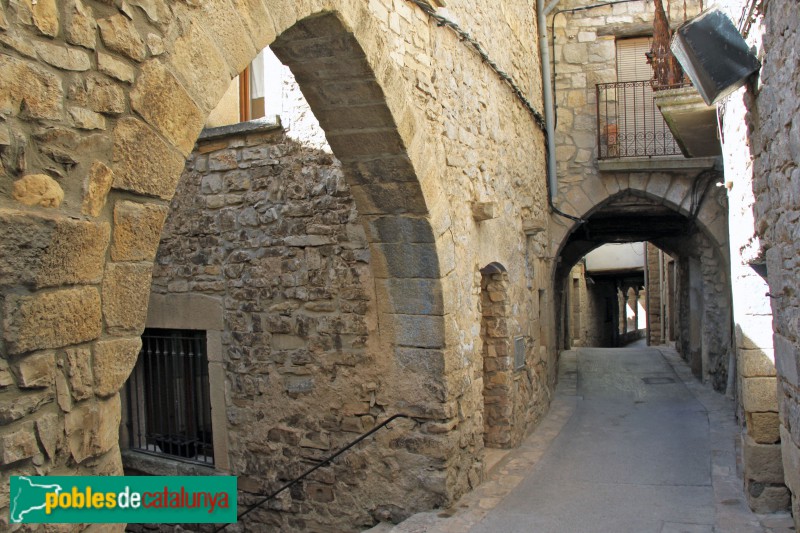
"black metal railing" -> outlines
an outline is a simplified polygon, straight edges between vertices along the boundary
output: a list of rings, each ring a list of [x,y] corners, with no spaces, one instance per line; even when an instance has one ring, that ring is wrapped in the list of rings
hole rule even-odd
[[[127,424],[130,449],[157,455],[163,455],[208,465],[214,464],[206,340],[205,331],[146,329],[142,337],[142,347],[136,364],[127,384],[128,419]]]
[[[344,446],[328,457],[318,462],[299,476],[287,482],[274,491],[264,496],[259,500],[237,516],[237,520],[241,520],[246,515],[275,498],[279,494],[295,485],[303,480],[315,471],[329,464],[335,459],[383,428],[393,421],[400,418],[413,419],[411,416],[404,414],[395,414]],[[215,528],[214,533],[218,533],[233,524],[225,524]]]
[[[650,80],[596,84],[598,159],[681,155],[680,149],[653,99],[653,89]]]

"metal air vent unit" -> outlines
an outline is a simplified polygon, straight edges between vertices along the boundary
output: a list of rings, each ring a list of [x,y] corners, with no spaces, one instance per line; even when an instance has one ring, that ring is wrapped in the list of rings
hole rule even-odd
[[[713,9],[682,25],[676,31],[671,44],[671,49],[707,105],[712,105],[744,84],[747,78],[759,69],[761,65],[731,20],[719,10]]]

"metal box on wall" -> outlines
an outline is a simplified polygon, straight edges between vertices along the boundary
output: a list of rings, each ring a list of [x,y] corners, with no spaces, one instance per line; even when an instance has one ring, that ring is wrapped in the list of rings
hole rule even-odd
[[[676,31],[670,48],[708,106],[711,105],[743,85],[748,77],[759,69],[761,65],[731,20],[719,10],[713,9],[682,25]]]

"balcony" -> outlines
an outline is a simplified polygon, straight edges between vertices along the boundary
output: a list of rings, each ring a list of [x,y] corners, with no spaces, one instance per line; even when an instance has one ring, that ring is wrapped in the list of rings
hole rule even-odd
[[[653,92],[650,80],[597,84],[597,104],[598,160],[625,158],[634,158],[668,156],[682,157],[681,150],[654,101]]]
[[[674,136],[684,155],[688,158],[709,157],[721,155],[721,147],[718,132],[716,107],[712,105],[707,105],[695,87],[690,85],[657,91],[654,99],[664,119]]]

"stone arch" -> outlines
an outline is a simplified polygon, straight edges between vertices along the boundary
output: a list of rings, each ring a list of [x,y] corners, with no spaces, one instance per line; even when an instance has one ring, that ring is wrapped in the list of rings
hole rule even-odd
[[[668,208],[684,216],[693,218],[698,226],[718,248],[724,249],[728,243],[725,209],[721,203],[721,197],[716,194],[714,183],[722,174],[714,171],[704,171],[694,176],[678,173],[639,173],[602,176],[596,181],[573,184],[562,194],[566,204],[565,212],[579,219],[586,220],[614,200],[628,194]],[[555,257],[560,254],[567,239],[577,228],[580,222],[553,215],[553,220],[550,245]],[[707,183],[709,189],[698,209],[698,202]]]
[[[11,131],[30,132],[30,138],[50,147],[53,138],[76,152],[63,186],[64,199],[58,210],[45,211],[42,206],[60,205],[57,192],[38,199],[19,193],[26,206],[3,195],[0,206],[3,228],[0,268],[7,296],[3,301],[3,351],[19,359],[20,365],[43,369],[52,383],[57,358],[95,367],[95,396],[77,401],[66,418],[49,411],[40,418],[35,400],[20,418],[33,414],[23,429],[64,427],[72,457],[77,464],[92,459],[96,473],[119,474],[119,390],[134,364],[145,319],[151,271],[167,200],[173,195],[180,173],[207,116],[232,79],[266,45],[271,43],[294,72],[344,168],[371,244],[373,271],[379,303],[379,329],[383,345],[396,361],[396,390],[393,408],[416,416],[440,420],[454,417],[439,406],[444,398],[444,307],[436,232],[444,207],[429,210],[429,198],[437,199],[436,171],[428,160],[416,113],[404,95],[404,81],[386,55],[384,37],[363,3],[306,1],[288,3],[275,0],[252,2],[240,1],[191,4],[134,1],[126,12],[105,6],[99,26],[107,46],[101,50],[121,59],[104,70],[123,83],[124,90],[93,70],[61,80],[47,66],[15,54],[1,57],[3,110],[8,112]],[[62,100],[69,90],[105,110],[104,130],[75,133],[75,121]],[[8,86],[15,78],[37,87],[28,95],[25,87]],[[438,491],[436,498],[446,501],[454,492],[452,485]],[[441,478],[431,483],[447,486],[443,466]],[[42,332],[42,322],[53,326]]]
[[[558,221],[551,237],[551,245],[558,263],[553,272],[553,281],[558,301],[555,310],[557,314],[563,313],[563,303],[558,294],[563,278],[577,260],[602,243],[597,241],[597,235],[587,236],[598,228],[591,228],[591,221],[611,213],[626,221],[627,227],[617,229],[640,236],[627,242],[648,240],[673,255],[684,257],[682,270],[688,290],[690,276],[696,291],[702,291],[705,296],[701,312],[710,319],[701,321],[703,343],[684,339],[682,353],[695,364],[698,376],[707,374],[705,360],[709,345],[717,347],[717,358],[725,362],[711,365],[720,373],[714,377],[716,388],[726,389],[727,350],[730,342],[729,327],[730,288],[728,250],[726,198],[715,185],[719,176],[716,171],[705,171],[694,177],[678,174],[662,173],[604,176],[597,183],[572,186],[566,196],[571,213],[579,215],[582,221]],[[688,314],[680,313],[686,329],[694,331],[698,323],[689,321]],[[697,259],[690,268],[689,255]],[[700,350],[704,361],[700,371]],[[583,221],[589,221],[585,228]],[[720,284],[725,288],[718,290]]]

